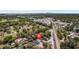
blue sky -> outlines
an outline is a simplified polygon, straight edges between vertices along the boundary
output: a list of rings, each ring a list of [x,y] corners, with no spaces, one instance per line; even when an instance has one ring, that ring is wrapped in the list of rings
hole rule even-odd
[[[0,10],[0,13],[78,13],[79,15],[79,10]]]

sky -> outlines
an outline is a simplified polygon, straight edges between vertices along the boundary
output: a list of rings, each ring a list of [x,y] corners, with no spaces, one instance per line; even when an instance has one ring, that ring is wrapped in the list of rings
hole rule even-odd
[[[0,13],[72,13],[79,14],[79,10],[0,10]]]

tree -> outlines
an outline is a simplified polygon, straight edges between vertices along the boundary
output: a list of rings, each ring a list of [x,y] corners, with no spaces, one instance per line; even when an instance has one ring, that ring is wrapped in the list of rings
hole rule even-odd
[[[60,40],[62,40],[63,36],[61,32],[59,31],[57,31],[57,35]]]
[[[25,37],[25,33],[24,32],[20,32],[18,33],[19,37],[23,37],[21,38]]]
[[[11,35],[7,35],[9,36],[5,36],[4,39],[4,43],[9,43],[13,42],[16,38]]]

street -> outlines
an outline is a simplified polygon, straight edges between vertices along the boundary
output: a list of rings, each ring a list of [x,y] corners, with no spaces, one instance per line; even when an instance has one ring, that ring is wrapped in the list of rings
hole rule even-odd
[[[52,20],[52,24],[51,35],[51,40],[53,45],[52,48],[56,49],[60,49],[60,43],[56,33],[55,25],[54,24]]]

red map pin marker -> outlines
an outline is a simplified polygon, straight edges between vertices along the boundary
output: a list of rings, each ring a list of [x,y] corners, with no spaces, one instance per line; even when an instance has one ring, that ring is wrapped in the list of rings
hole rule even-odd
[[[36,38],[40,40],[42,38],[42,34],[41,33],[37,33],[36,36]]]

